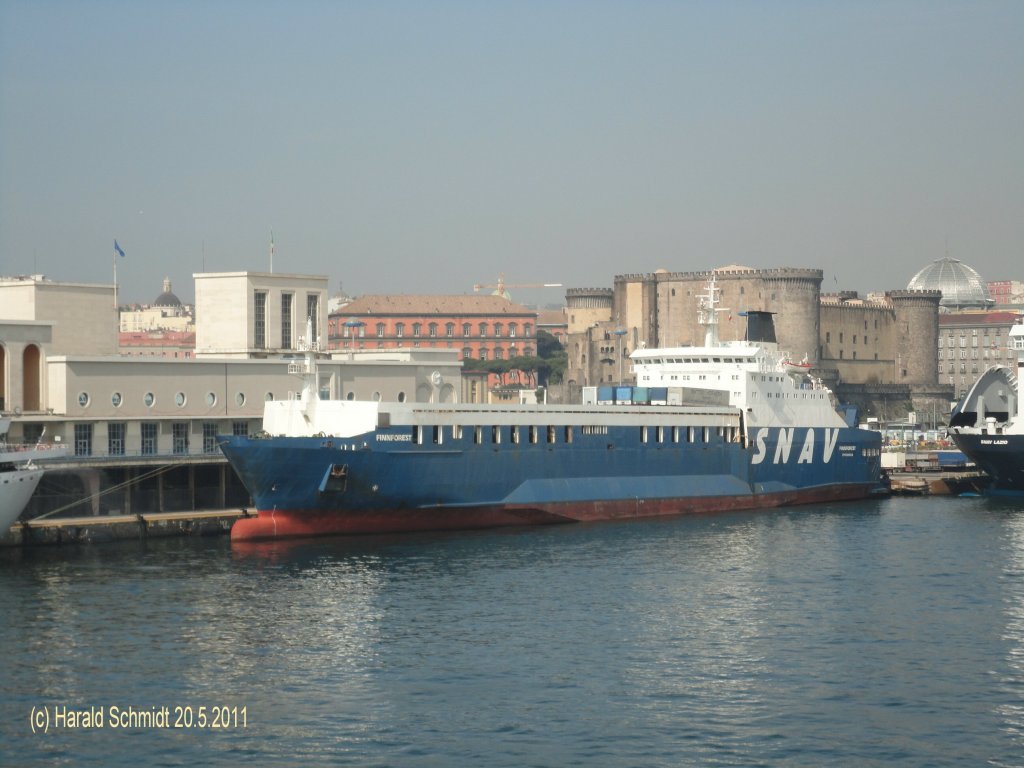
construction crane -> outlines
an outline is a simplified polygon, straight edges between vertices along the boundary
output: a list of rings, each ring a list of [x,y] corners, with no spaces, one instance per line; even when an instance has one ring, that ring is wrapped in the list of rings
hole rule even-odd
[[[474,292],[478,292],[487,289],[493,289],[492,295],[502,296],[508,300],[512,300],[507,288],[555,288],[562,287],[562,283],[509,284],[505,283],[505,278],[504,273],[500,273],[497,284],[477,284],[473,286]]]

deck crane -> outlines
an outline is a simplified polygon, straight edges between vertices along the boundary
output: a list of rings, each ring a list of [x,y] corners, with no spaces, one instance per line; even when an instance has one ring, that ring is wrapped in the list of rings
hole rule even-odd
[[[493,289],[492,295],[502,296],[508,300],[512,299],[508,292],[507,288],[553,288],[562,287],[563,284],[559,283],[509,284],[506,283],[504,273],[500,273],[497,284],[475,284],[473,287],[475,293],[487,289]]]

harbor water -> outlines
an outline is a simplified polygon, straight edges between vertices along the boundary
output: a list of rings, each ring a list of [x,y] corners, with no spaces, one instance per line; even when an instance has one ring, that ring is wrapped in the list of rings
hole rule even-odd
[[[1024,766],[1024,506],[978,498],[894,498],[869,502],[661,520],[388,537],[335,538],[238,546],[224,538],[155,540],[0,552],[0,765],[715,766]]]

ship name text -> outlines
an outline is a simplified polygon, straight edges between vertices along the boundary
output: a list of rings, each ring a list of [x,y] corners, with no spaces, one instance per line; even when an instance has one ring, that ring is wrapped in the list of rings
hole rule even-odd
[[[816,432],[821,432],[821,448],[819,455],[822,463],[829,463],[835,451],[840,430],[827,428],[822,430],[807,429],[803,442],[796,459],[796,463],[811,463],[815,460]],[[772,457],[772,464],[789,463],[793,451],[795,431],[793,428],[780,428]],[[754,438],[755,452],[751,459],[751,463],[756,465],[765,461],[769,454],[766,442],[769,431],[767,427],[758,430]],[[847,446],[841,446],[840,451],[845,454]]]

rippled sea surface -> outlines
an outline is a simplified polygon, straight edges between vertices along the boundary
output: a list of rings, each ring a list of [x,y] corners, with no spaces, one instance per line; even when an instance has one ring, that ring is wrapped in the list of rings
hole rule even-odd
[[[891,499],[864,503],[666,520],[395,537],[338,538],[238,547],[223,539],[155,541],[0,553],[0,765],[10,765],[709,766],[931,766],[1024,765],[1024,507],[982,499]],[[153,718],[135,728],[127,716]]]

